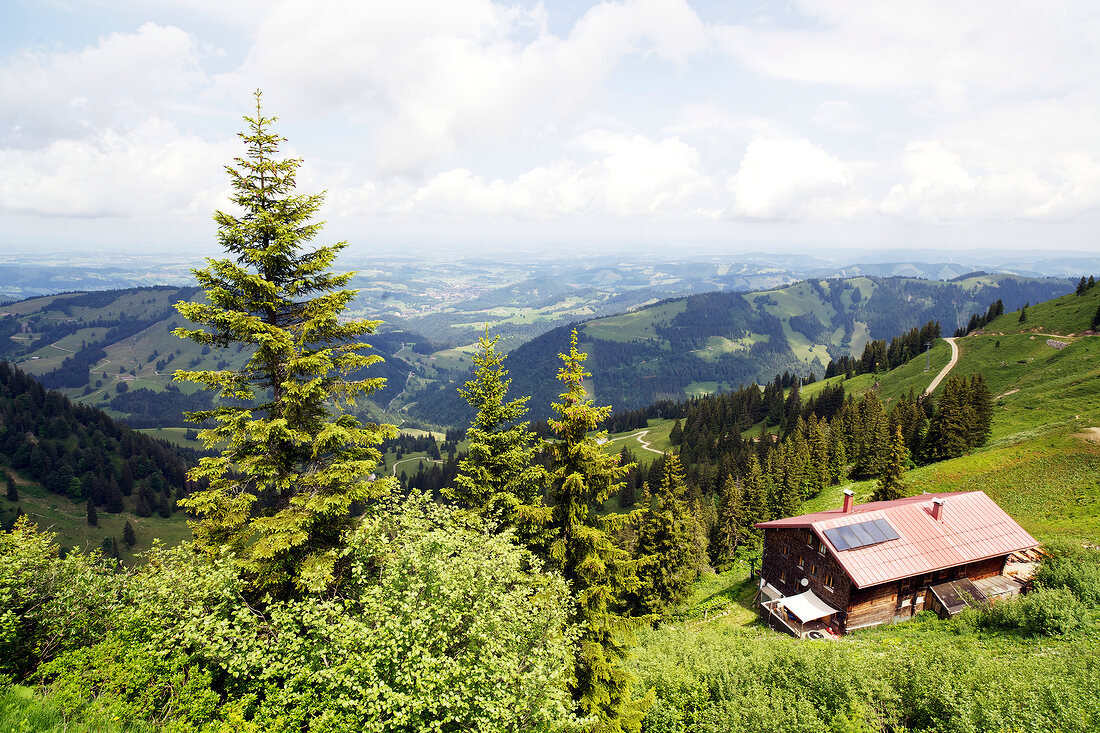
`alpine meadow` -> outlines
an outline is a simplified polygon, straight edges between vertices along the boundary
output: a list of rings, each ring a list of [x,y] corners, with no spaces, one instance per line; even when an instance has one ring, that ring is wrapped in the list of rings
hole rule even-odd
[[[812,264],[679,259],[614,261],[557,251],[534,269],[503,256],[461,260],[424,245],[406,272],[355,253],[355,240],[326,243],[325,232],[348,227],[317,217],[365,206],[344,187],[331,194],[299,191],[325,172],[342,187],[354,169],[297,158],[257,90],[213,216],[219,254],[188,264],[186,281],[104,281],[87,268],[71,292],[33,280],[36,291],[0,307],[0,655],[0,731],[162,732],[951,733],[1100,730],[1100,361],[1100,289],[1089,272],[952,264]],[[426,102],[387,128],[386,186],[357,182],[354,190],[405,210],[461,185],[480,186],[476,204],[496,213],[539,192],[476,174],[445,175],[398,202],[425,163],[401,155],[405,138],[440,130],[436,146],[461,161],[475,122],[453,123]],[[646,154],[647,141],[614,142],[615,116],[595,109],[608,130],[578,135],[575,148],[607,146],[607,178],[653,175],[616,157]],[[801,179],[810,188],[857,175],[806,140],[793,146],[820,168]],[[518,176],[525,187],[564,175],[582,192],[591,170],[563,160]],[[766,186],[743,193],[745,162],[723,189],[759,205],[741,217],[764,219]],[[503,13],[537,35],[557,16],[541,5]],[[579,44],[610,19],[648,43],[645,33],[592,11],[567,40]],[[566,64],[539,70],[541,45],[521,59],[533,76],[576,73]],[[683,142],[662,142],[659,160],[686,175],[674,159]],[[901,208],[916,186],[891,188],[891,205]],[[527,134],[548,137],[562,121],[544,119]],[[496,13],[469,19],[494,38]],[[854,191],[821,200],[858,209]],[[698,120],[683,118],[666,129],[688,136]],[[686,194],[699,220],[721,218]],[[650,49],[661,58],[679,53],[669,40]],[[509,58],[514,42],[501,35],[495,53]],[[744,31],[713,35],[751,47]],[[943,88],[944,110],[966,96]],[[993,174],[970,188],[1008,186]],[[764,122],[727,119],[729,130]],[[472,118],[487,126],[495,106]]]

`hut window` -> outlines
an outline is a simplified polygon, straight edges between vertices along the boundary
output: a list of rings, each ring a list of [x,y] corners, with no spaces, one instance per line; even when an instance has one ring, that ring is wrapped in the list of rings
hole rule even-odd
[[[779,578],[780,582],[785,583],[786,581],[786,574],[785,570],[781,570]]]
[[[805,560],[803,557],[799,557],[798,560],[797,564],[799,569],[804,569],[805,565]]]
[[[826,551],[825,543],[821,539],[818,542],[817,550],[820,554],[824,555]]]
[[[823,585],[831,590],[833,587],[833,575],[829,572],[824,572]]]
[[[816,563],[811,563],[810,568],[809,574],[812,576],[816,577],[817,571],[817,567]]]
[[[813,547],[814,536],[811,530],[807,530],[806,535],[806,545]]]
[[[789,551],[788,545],[784,543],[780,545],[780,550],[781,552],[784,556],[788,555]]]

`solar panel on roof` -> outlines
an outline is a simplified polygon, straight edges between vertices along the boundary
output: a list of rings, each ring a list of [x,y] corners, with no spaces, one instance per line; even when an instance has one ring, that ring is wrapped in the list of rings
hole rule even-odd
[[[844,542],[845,546],[838,549],[848,549],[854,546],[859,546],[861,543],[855,534],[846,526],[836,528],[835,531]]]
[[[884,534],[886,541],[890,540],[899,539],[900,537],[887,521],[886,519],[876,519],[871,522]]]
[[[876,542],[882,542],[887,540],[887,536],[874,521],[870,521],[864,524],[867,531]]]
[[[823,532],[837,550],[855,549],[901,538],[885,519],[877,519],[829,529]]]
[[[870,532],[868,526],[869,522],[864,522],[848,526],[860,541],[858,546],[862,546],[876,543],[878,542]]]

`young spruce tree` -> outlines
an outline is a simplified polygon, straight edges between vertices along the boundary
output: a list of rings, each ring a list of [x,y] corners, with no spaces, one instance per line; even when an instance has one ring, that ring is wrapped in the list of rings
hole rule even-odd
[[[643,560],[638,572],[642,583],[636,595],[640,607],[646,614],[663,614],[668,607],[681,601],[687,594],[698,575],[699,565],[694,546],[696,522],[685,500],[684,473],[678,455],[666,452],[661,480],[655,495],[651,497],[641,511],[636,555]]]
[[[908,451],[900,426],[895,428],[890,450],[873,496],[873,501],[884,501],[902,498],[905,494],[905,484],[902,478],[908,463]]]
[[[453,501],[501,526],[517,528],[524,537],[530,537],[537,527],[549,520],[549,510],[542,504],[541,495],[547,472],[533,460],[540,442],[525,422],[518,422],[526,413],[528,396],[504,402],[510,381],[502,364],[506,356],[496,350],[497,336],[489,339],[487,334],[479,339],[479,351],[474,356],[475,376],[458,391],[477,413],[467,433],[469,447],[467,457],[459,461],[459,471],[453,487],[443,490]]]
[[[255,117],[245,117],[249,131],[240,134],[248,153],[228,167],[236,212],[215,212],[219,240],[228,256],[193,271],[206,296],[203,302],[179,302],[176,309],[198,327],[176,329],[176,335],[212,347],[245,346],[251,356],[243,368],[211,371],[176,371],[175,379],[196,381],[222,399],[214,409],[188,414],[192,421],[213,423],[198,434],[208,447],[222,447],[221,455],[204,458],[189,474],[193,481],[209,480],[209,486],[179,502],[199,518],[192,524],[196,546],[212,555],[228,547],[255,590],[284,595],[327,587],[334,581],[343,532],[351,526],[350,506],[386,492],[390,480],[367,480],[381,455],[374,446],[397,431],[391,426],[364,425],[338,407],[381,387],[382,379],[350,379],[354,374],[382,358],[357,352],[368,347],[359,338],[373,332],[378,322],[340,318],[356,291],[345,289],[352,273],[334,274],[328,270],[345,243],[310,247],[323,224],[310,221],[322,204],[323,196],[295,194],[298,159],[276,157],[283,138],[271,131],[275,118],[263,116],[257,91]],[[264,509],[253,507],[262,493]]]
[[[576,622],[583,629],[570,686],[583,715],[595,718],[595,731],[614,733],[639,730],[645,702],[631,698],[631,678],[621,665],[637,622],[620,610],[623,598],[638,588],[637,562],[615,543],[609,531],[614,518],[599,516],[603,502],[618,491],[630,466],[619,465],[617,457],[604,454],[597,440],[603,435],[590,434],[610,413],[611,407],[595,407],[586,395],[583,379],[590,375],[582,366],[588,355],[577,350],[577,332],[573,330],[568,354],[560,355],[564,363],[557,377],[566,386],[559,403],[551,404],[558,417],[548,422],[557,439],[548,445],[552,460],[551,492],[552,504],[550,561],[570,583],[577,600]]]

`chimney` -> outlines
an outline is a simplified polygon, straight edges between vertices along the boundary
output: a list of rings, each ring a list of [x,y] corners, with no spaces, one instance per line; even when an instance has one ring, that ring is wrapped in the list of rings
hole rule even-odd
[[[854,492],[849,489],[844,489],[844,496],[842,512],[845,513],[851,513],[854,502]]]
[[[941,520],[943,511],[943,507],[945,503],[945,500],[941,498],[933,498],[932,515],[933,520]]]

